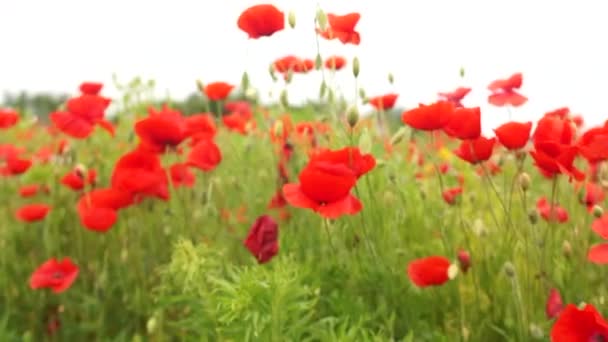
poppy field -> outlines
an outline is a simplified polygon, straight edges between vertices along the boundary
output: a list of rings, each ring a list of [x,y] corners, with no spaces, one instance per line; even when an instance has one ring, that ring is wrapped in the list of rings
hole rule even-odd
[[[539,120],[506,122],[483,133],[481,107],[462,103],[471,91],[486,92],[488,103],[509,113],[527,104],[523,74],[499,75],[484,89],[438,89],[436,101],[398,111],[394,104],[405,93],[367,94],[359,80],[360,61],[313,51],[314,60],[290,55],[270,61],[269,77],[284,88],[276,103],[262,104],[250,93],[253,86],[245,72],[241,80],[192,80],[207,108],[200,112],[186,112],[135,87],[120,87],[121,97],[106,97],[108,84],[83,79],[65,103],[43,120],[13,108],[0,108],[0,341],[546,341],[571,342],[608,341],[607,301],[608,215],[603,209],[608,188],[608,125],[589,126],[567,107],[547,109]],[[250,44],[298,29],[296,16],[267,3],[243,9],[234,26]],[[323,76],[317,104],[297,110],[290,104],[288,86],[293,79],[319,72],[351,74],[358,103],[348,103]],[[358,45],[362,38],[356,27],[360,13],[319,13],[316,17],[316,37],[340,45]],[[371,115],[362,115],[358,107],[371,108]]]

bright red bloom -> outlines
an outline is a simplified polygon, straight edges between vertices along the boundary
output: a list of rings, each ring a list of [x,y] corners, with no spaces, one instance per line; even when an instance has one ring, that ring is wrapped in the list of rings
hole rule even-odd
[[[329,13],[327,15],[328,27],[323,31],[317,28],[317,33],[324,38],[328,40],[339,39],[344,44],[348,44],[359,45],[360,41],[360,34],[354,29],[360,18],[360,13],[351,13],[344,15],[337,15]]]
[[[222,116],[222,121],[225,126],[230,130],[238,133],[243,135],[247,134],[251,127],[253,127],[256,121],[251,121],[247,119],[240,114],[235,112],[230,114]]]
[[[548,178],[552,178],[559,174],[566,174],[580,181],[584,179],[585,175],[573,165],[577,152],[577,148],[573,146],[563,145],[551,142],[534,144],[536,145],[536,151],[529,151],[535,161],[535,165],[544,176]]]
[[[0,176],[13,176],[22,174],[26,172],[32,165],[32,161],[29,159],[24,159],[20,158],[17,154],[9,154],[5,160],[5,164],[3,167],[0,163]]]
[[[247,120],[253,119],[253,113],[251,103],[247,101],[241,100],[237,100],[235,101],[230,101],[225,103],[224,108],[226,112],[233,113],[238,113],[242,117]]]
[[[523,123],[511,121],[503,124],[494,130],[499,142],[506,148],[510,150],[514,150],[523,148],[529,140],[531,130],[532,126],[532,122],[527,122]]]
[[[548,319],[552,319],[558,317],[563,309],[563,304],[561,296],[558,289],[552,288],[550,291],[546,304],[546,315]]]
[[[410,262],[407,268],[407,273],[410,279],[416,286],[420,287],[437,286],[442,285],[449,280],[448,269],[451,265],[450,260],[442,256],[431,256],[429,257],[421,258]]]
[[[84,94],[91,95],[98,95],[102,89],[103,85],[102,83],[94,82],[84,82],[79,86],[79,90]]]
[[[216,168],[222,160],[222,156],[221,151],[212,139],[205,139],[199,141],[191,150],[188,156],[186,164],[191,167],[195,167],[203,171],[210,171]]]
[[[481,131],[481,113],[479,107],[467,108],[459,107],[461,108],[455,108],[447,125],[443,128],[445,133],[449,136],[460,139],[476,139],[480,137]]]
[[[27,204],[29,205],[24,205],[19,208],[16,212],[16,216],[18,220],[29,223],[39,221],[45,218],[51,210],[51,206],[44,204]]]
[[[7,129],[16,125],[19,120],[19,113],[13,109],[5,108],[6,109],[0,108],[0,129]]]
[[[21,187],[20,186],[19,192],[20,196],[25,198],[35,196],[40,190],[47,192],[49,191],[47,187],[43,185],[43,186],[36,184],[31,184],[29,185],[25,185]]]
[[[112,173],[111,182],[113,188],[130,193],[135,196],[139,195],[143,197],[153,196],[165,200],[169,199],[167,175],[161,164],[160,159],[158,155],[140,150],[135,150],[124,155],[118,160]]]
[[[551,342],[582,342],[603,341],[608,340],[608,325],[600,314],[593,305],[588,304],[582,309],[577,308],[574,304],[568,304],[558,317],[553,326],[551,332]]]
[[[420,104],[418,108],[405,111],[402,114],[402,121],[406,124],[415,129],[429,131],[442,129],[448,124],[452,117],[454,110],[454,106],[451,102],[442,101],[429,105]]]
[[[608,264],[608,243],[601,243],[592,246],[589,250],[587,256],[588,261],[597,264],[602,264],[600,265]]]
[[[98,189],[88,192],[80,198],[77,204],[77,209],[80,219],[81,224],[87,229],[98,232],[106,232],[114,225],[118,218],[117,211],[130,205],[133,203],[133,197],[130,193],[110,188],[105,189]]]
[[[393,108],[395,104],[398,97],[398,94],[392,93],[391,93],[380,96],[373,97],[369,99],[369,104],[373,106],[376,110],[380,111],[385,110],[389,110]]]
[[[546,197],[541,197],[537,202],[537,209],[543,219],[547,221],[558,220],[556,221],[560,223],[564,223],[569,220],[569,216],[567,211],[562,207],[556,204],[551,211],[551,206]]]
[[[592,230],[603,239],[608,240],[608,212],[607,214],[603,214],[600,218],[597,218],[593,221],[592,226]]]
[[[171,110],[165,104],[160,112],[156,112],[151,107],[149,116],[135,123],[135,131],[145,145],[150,146],[154,150],[164,151],[168,147],[174,147],[180,144],[186,138],[187,126],[185,121],[179,111]]]
[[[186,136],[190,137],[191,141],[190,142],[193,147],[198,141],[206,139],[213,139],[217,132],[217,129],[213,117],[208,113],[200,113],[188,116],[185,120],[186,128]]]
[[[577,143],[578,148],[582,157],[584,157],[588,162],[593,163],[603,161],[608,159],[608,126],[591,128],[582,135]]]
[[[86,93],[77,97],[69,99],[66,105],[68,111],[60,112],[54,112],[50,114],[50,119],[59,130],[72,137],[81,139],[89,136],[92,132],[95,125],[99,125],[113,136],[114,134],[114,128],[111,123],[104,119],[105,111],[112,100],[98,95],[86,94]]]
[[[188,187],[192,187],[195,182],[195,176],[185,163],[175,163],[170,168],[171,180],[174,187],[184,186]]]
[[[585,185],[585,190],[583,199],[583,203],[590,212],[593,208],[596,204],[603,202],[606,196],[601,186],[595,183],[587,182]]]
[[[92,169],[88,170],[86,174],[79,168],[75,168],[68,173],[62,178],[61,183],[66,186],[75,191],[79,191],[83,189],[87,185],[91,185],[95,183],[97,175],[96,171]]]
[[[30,278],[29,284],[32,289],[49,288],[55,293],[60,293],[66,291],[73,284],[77,277],[80,269],[72,262],[70,258],[67,257],[60,261],[54,258],[47,261],[38,267],[33,273]]]
[[[352,170],[358,178],[370,171],[375,167],[376,163],[375,158],[370,154],[361,154],[359,148],[355,147],[346,147],[339,150],[334,151],[326,149],[322,149],[316,150],[310,158],[311,162],[325,162],[342,164]]]
[[[341,162],[333,162],[329,160],[319,160],[321,161],[310,160],[306,167],[302,170],[299,177],[300,184],[291,183],[283,186],[283,194],[288,203],[295,207],[311,209],[326,218],[337,218],[345,214],[353,215],[362,210],[362,206],[361,202],[349,193],[356,183],[357,175],[353,170]]]
[[[463,189],[459,185],[459,187],[450,188],[443,191],[442,193],[442,197],[447,204],[452,205],[456,203],[456,199],[462,194]]]
[[[279,10],[274,6],[270,4],[260,4],[248,8],[242,12],[238,19],[237,24],[238,28],[248,34],[249,39],[257,39],[264,36],[271,36],[275,33],[284,29],[285,22],[284,13]]]
[[[493,147],[496,140],[494,137],[489,139],[482,136],[478,138],[473,140],[466,140],[462,141],[458,149],[457,148],[454,152],[459,158],[472,164],[476,164],[480,162],[488,160],[491,156],[493,151]]]
[[[324,64],[325,68],[332,70],[341,70],[346,64],[347,63],[345,58],[340,56],[331,56],[327,58],[326,59]]]
[[[568,120],[551,115],[547,115],[542,117],[538,122],[532,137],[535,147],[539,144],[550,142],[564,145],[568,145],[572,144],[574,136],[574,129]]]
[[[489,103],[498,106],[503,106],[510,105],[515,107],[520,106],[527,102],[527,98],[514,90],[514,89],[518,89],[522,86],[523,77],[521,73],[516,73],[507,79],[503,79],[492,82],[487,88],[493,93],[488,98]]]
[[[229,84],[225,82],[214,82],[207,84],[204,88],[204,92],[209,99],[209,100],[216,101],[225,100],[233,89],[234,85]]]
[[[456,108],[460,107],[464,107],[463,106],[461,102],[466,95],[471,91],[471,88],[461,87],[458,88],[452,92],[438,93],[440,100],[445,101],[452,102]]]
[[[269,215],[265,215],[258,217],[250,229],[247,237],[243,243],[258,261],[261,264],[265,263],[271,260],[279,252],[278,235],[278,225]]]

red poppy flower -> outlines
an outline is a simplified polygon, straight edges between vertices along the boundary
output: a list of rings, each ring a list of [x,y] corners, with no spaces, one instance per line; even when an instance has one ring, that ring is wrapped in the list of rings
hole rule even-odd
[[[521,73],[516,73],[507,79],[503,79],[492,82],[487,88],[493,93],[488,98],[489,103],[498,106],[503,106],[510,105],[515,107],[520,106],[527,102],[527,98],[514,90],[514,89],[518,89],[522,86],[523,77]]]
[[[585,158],[588,162],[593,163],[600,162],[608,159],[608,126],[603,126],[601,127],[594,127],[585,132],[580,138],[577,143],[581,156]]]
[[[79,90],[84,94],[91,95],[98,95],[103,87],[103,83],[93,82],[84,82],[79,86]]]
[[[23,222],[27,222],[29,223],[39,221],[45,218],[52,208],[48,205],[44,204],[30,204],[21,206],[16,212],[17,219]]]
[[[248,8],[242,12],[238,19],[237,24],[241,30],[248,34],[248,37],[252,39],[257,39],[264,36],[271,36],[275,33],[284,29],[285,22],[284,13],[279,10],[274,6],[270,4],[260,4]]]
[[[331,56],[327,58],[326,59],[324,64],[325,68],[332,70],[341,70],[346,64],[347,63],[345,58],[340,56]]]
[[[111,179],[112,188],[143,197],[153,196],[165,200],[169,199],[167,175],[161,164],[160,159],[158,155],[140,150],[135,150],[124,155],[118,160],[114,168]]]
[[[288,203],[295,207],[311,209],[326,218],[337,218],[346,214],[353,215],[362,210],[362,205],[360,201],[349,193],[354,186],[357,179],[355,172],[341,162],[321,161],[310,160],[306,167],[302,170],[299,176],[299,184],[291,183],[283,186],[283,193]]]
[[[184,186],[187,187],[192,187],[195,182],[195,176],[185,163],[175,163],[170,168],[171,180],[174,187]]]
[[[89,192],[80,198],[77,204],[77,209],[80,219],[81,224],[86,228],[90,230],[103,233],[108,231],[114,225],[118,218],[117,211],[132,204],[133,200],[132,194],[122,191],[108,188],[106,189],[97,189]]]
[[[479,107],[469,108],[460,108],[455,108],[455,109],[447,125],[443,128],[445,133],[449,136],[459,139],[476,139],[480,137],[481,131],[481,113]]]
[[[489,139],[481,136],[479,138],[471,140],[466,140],[462,141],[458,149],[454,150],[454,152],[459,158],[472,164],[476,164],[480,162],[488,160],[491,156],[493,151],[493,147],[496,140],[494,137]]]
[[[426,105],[420,104],[418,108],[405,111],[402,114],[402,121],[406,124],[415,129],[429,131],[441,129],[447,125],[451,119],[454,111],[454,105],[450,102],[440,101],[430,105]]]
[[[604,214],[599,218],[597,218],[593,221],[592,226],[592,230],[603,239],[608,240],[608,214]]]
[[[79,168],[75,168],[68,173],[61,179],[61,183],[66,186],[75,191],[79,191],[83,189],[86,185],[90,185],[95,183],[97,175],[96,171],[92,169],[88,170],[85,175],[85,172]]]
[[[311,162],[325,162],[342,164],[352,170],[356,176],[358,178],[370,171],[375,167],[376,163],[375,158],[370,154],[361,154],[359,148],[355,147],[346,147],[339,150],[320,149],[315,151],[311,157]]]
[[[160,112],[151,111],[151,115],[135,123],[135,132],[146,145],[152,147],[157,150],[164,151],[166,147],[174,147],[180,144],[186,137],[187,126],[180,112],[174,110],[170,110],[165,104]]]
[[[41,190],[48,192],[48,188],[46,186],[42,186],[37,184],[31,184],[29,185],[25,185],[20,187],[19,192],[20,196],[25,198],[34,196]]]
[[[22,174],[26,172],[32,165],[32,161],[29,159],[24,159],[19,157],[19,152],[13,151],[9,151],[5,156],[4,165],[0,164],[0,175],[5,176],[14,176]]]
[[[448,269],[451,265],[450,260],[442,256],[431,256],[429,257],[421,258],[410,262],[407,268],[407,273],[410,279],[416,286],[420,287],[437,286],[442,285],[449,280]]]
[[[463,106],[461,102],[464,98],[471,90],[471,88],[461,87],[458,88],[452,92],[438,93],[439,98],[443,101],[447,101],[453,103],[456,108],[461,107]]]
[[[563,304],[561,296],[559,292],[556,288],[551,288],[546,304],[546,318],[551,319],[558,317],[563,309]]]
[[[269,215],[265,215],[258,217],[250,229],[247,237],[243,243],[258,261],[261,264],[265,263],[271,260],[279,252],[278,237],[278,225]]]
[[[187,161],[187,166],[195,167],[203,171],[210,171],[217,167],[222,160],[222,156],[221,151],[212,139],[206,139],[198,142],[191,150],[188,156]]]
[[[471,257],[469,252],[465,250],[460,249],[457,253],[457,258],[460,266],[460,270],[464,273],[467,273],[469,269],[471,266]]]
[[[551,341],[554,342],[603,341],[608,340],[608,325],[600,314],[593,305],[588,304],[582,309],[577,308],[574,304],[568,304],[561,313],[551,329]]]
[[[328,27],[323,31],[317,28],[317,33],[327,40],[339,39],[344,44],[348,44],[359,45],[360,41],[360,34],[354,29],[360,18],[360,13],[351,13],[344,15],[338,15],[327,13]]]
[[[224,106],[225,111],[231,113],[238,113],[242,117],[247,120],[253,119],[253,114],[252,107],[250,102],[241,100],[236,101],[231,101],[227,102]]]
[[[543,219],[547,221],[558,220],[556,221],[560,223],[564,223],[569,220],[569,216],[567,211],[561,206],[557,205],[551,211],[551,206],[546,198],[547,197],[541,197],[537,202],[537,209]]]
[[[225,126],[230,130],[238,133],[244,135],[246,135],[249,130],[253,125],[256,121],[251,121],[247,119],[237,112],[222,116],[222,121]]]
[[[577,154],[577,148],[573,146],[562,145],[552,142],[547,142],[543,143],[535,143],[536,147],[536,151],[529,151],[534,160],[536,166],[543,176],[548,178],[552,178],[559,174],[565,174],[580,181],[584,179],[585,175],[574,166],[574,160]]]
[[[50,114],[50,119],[59,130],[72,137],[81,139],[89,136],[92,132],[95,125],[98,125],[107,131],[113,136],[114,134],[114,128],[111,123],[104,119],[105,111],[112,100],[98,95],[83,94],[77,97],[69,99],[66,104],[67,111],[63,112],[54,112]]]
[[[532,137],[532,139],[535,145],[542,143],[551,142],[564,145],[568,145],[572,144],[574,137],[574,129],[568,120],[548,115],[550,116],[543,116],[538,122]]]
[[[532,122],[527,122],[523,123],[511,121],[503,124],[494,130],[499,142],[506,148],[510,150],[514,150],[523,148],[529,140],[531,130],[532,126]]]
[[[369,99],[369,104],[373,106],[377,111],[389,110],[393,108],[395,104],[398,97],[398,94],[392,93],[391,93],[380,96],[373,97]]]
[[[217,129],[213,117],[208,113],[201,113],[188,116],[185,120],[186,128],[185,135],[190,138],[191,146],[194,146],[198,141],[206,139],[213,139],[217,132]]]
[[[233,89],[234,85],[229,84],[225,82],[215,82],[207,84],[204,88],[204,92],[208,98],[210,100],[214,101],[218,101],[225,100]]]
[[[589,250],[587,256],[588,261],[597,264],[603,265],[608,263],[608,243],[602,243],[591,246]]]
[[[5,109],[1,108],[0,109],[0,129],[7,129],[16,125],[19,120],[19,116],[18,112],[12,109],[6,108]]]
[[[287,202],[284,197],[281,189],[278,189],[271,199],[269,203],[267,208],[269,209],[273,209],[282,208],[286,206]]]
[[[47,261],[38,267],[33,273],[30,278],[29,284],[32,289],[49,288],[55,293],[60,293],[66,291],[73,284],[77,277],[80,269],[72,262],[70,258],[67,257],[60,261],[54,258]]]
[[[452,205],[456,203],[456,199],[461,195],[463,190],[462,187],[455,187],[453,188],[445,189],[442,193],[442,197],[447,204]]]
[[[592,211],[593,207],[597,204],[603,202],[606,196],[601,186],[595,183],[587,182],[585,185],[584,196],[582,200],[583,204],[587,207],[588,211]]]

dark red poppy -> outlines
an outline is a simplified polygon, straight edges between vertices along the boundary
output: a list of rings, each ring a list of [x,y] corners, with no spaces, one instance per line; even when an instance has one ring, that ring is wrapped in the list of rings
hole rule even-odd
[[[506,148],[510,150],[515,150],[523,148],[529,140],[532,126],[532,122],[527,122],[523,123],[511,121],[503,124],[494,130],[499,142]]]
[[[208,84],[204,88],[204,92],[208,98],[210,100],[214,101],[218,101],[225,100],[233,89],[235,86],[225,82],[213,82]]]
[[[488,98],[489,103],[496,106],[503,106],[510,105],[515,107],[520,106],[527,102],[527,98],[514,90],[521,88],[523,77],[521,73],[517,73],[506,79],[503,79],[492,82],[487,88],[493,93]]]
[[[257,218],[253,225],[251,226],[247,237],[243,243],[258,261],[261,264],[265,263],[271,260],[279,252],[278,235],[278,225],[269,215],[264,215]]]
[[[20,207],[16,212],[16,218],[21,221],[29,223],[39,221],[45,218],[51,210],[51,206],[44,204],[28,204]]]
[[[344,15],[337,15],[329,13],[327,15],[328,26],[324,31],[318,28],[316,30],[319,35],[328,40],[339,39],[344,44],[350,44],[359,45],[360,41],[360,34],[354,29],[360,18],[360,13],[351,13]]]
[[[454,111],[454,105],[450,102],[444,101],[440,101],[429,105],[420,104],[418,108],[407,110],[402,113],[402,121],[406,124],[415,129],[429,131],[443,129],[450,121]]]
[[[7,129],[16,125],[19,120],[19,113],[16,111],[12,109],[8,108],[0,108],[0,129]]]
[[[69,257],[65,257],[63,260],[59,261],[53,257],[38,267],[33,273],[30,278],[29,282],[31,289],[50,288],[55,293],[62,293],[72,286],[77,277],[80,269],[73,263]]]
[[[326,58],[324,64],[325,68],[332,70],[341,70],[346,64],[347,63],[345,58],[340,56],[331,56],[327,58]]]
[[[444,132],[449,136],[459,139],[476,139],[480,137],[481,131],[481,113],[479,107],[467,108],[459,107],[461,108],[455,108],[447,125],[443,127]]]
[[[546,317],[549,319],[557,318],[563,309],[563,304],[561,296],[558,289],[552,288],[547,299],[546,306]]]
[[[221,151],[212,139],[205,139],[199,141],[191,150],[188,156],[186,165],[197,168],[203,171],[210,171],[216,168],[222,160],[222,156]]]
[[[493,151],[493,147],[496,140],[497,139],[493,137],[488,139],[482,136],[478,138],[473,140],[466,140],[462,141],[458,149],[454,150],[454,152],[459,158],[472,164],[476,164],[480,162],[488,160],[491,156]]]
[[[443,93],[443,92],[438,93],[439,99],[443,101],[445,101],[452,102],[456,108],[461,107],[463,106],[461,102],[464,98],[471,90],[471,88],[464,87],[460,87],[455,90],[451,92],[447,92]]]
[[[407,270],[408,277],[417,287],[439,286],[449,281],[448,270],[451,264],[449,259],[442,256],[432,256],[428,257],[422,258],[411,261],[408,265]]]
[[[389,110],[393,108],[395,104],[398,97],[398,94],[393,93],[389,93],[381,96],[378,96],[369,98],[369,104],[379,111],[385,110]]]
[[[603,341],[608,340],[608,324],[593,305],[588,304],[582,309],[577,308],[574,304],[568,304],[559,315],[551,330],[551,342],[582,342]]]
[[[461,249],[457,252],[457,258],[460,266],[460,270],[464,273],[466,274],[471,266],[471,257],[469,252],[465,250]]]
[[[283,185],[283,193],[288,203],[295,207],[310,209],[327,218],[337,218],[346,214],[353,215],[362,210],[362,205],[360,201],[349,193],[357,181],[356,173],[350,168],[340,162],[322,161],[318,161],[310,160],[306,167],[302,170],[299,176],[300,184],[292,183]]]
[[[252,6],[242,12],[237,21],[237,27],[249,35],[247,36],[252,39],[257,39],[264,36],[271,36],[275,33],[284,29],[285,22],[284,13],[271,4],[262,4],[258,5]]]

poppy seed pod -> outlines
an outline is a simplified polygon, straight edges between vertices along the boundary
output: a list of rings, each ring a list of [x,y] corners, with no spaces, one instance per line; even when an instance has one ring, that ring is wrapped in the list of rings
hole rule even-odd
[[[350,127],[355,127],[359,119],[359,113],[357,107],[352,107],[348,110],[347,115],[347,121]]]
[[[294,12],[292,11],[290,11],[288,15],[288,20],[289,26],[293,29],[295,28],[296,22],[296,17]]]
[[[199,79],[197,81],[196,79],[196,84],[199,91],[204,93],[204,86],[203,82]]]
[[[388,80],[390,84],[393,84],[394,82],[394,77],[392,73],[389,73],[388,76]]]
[[[315,70],[319,70],[323,65],[322,58],[320,54],[317,54],[315,58]]]
[[[594,217],[599,218],[604,214],[603,208],[599,205],[594,205],[592,210]]]
[[[359,74],[360,70],[360,65],[358,57],[354,57],[353,59],[352,66],[353,74],[355,78],[357,78]]]
[[[518,184],[522,191],[527,191],[530,187],[531,183],[531,179],[529,175],[525,172],[523,172],[519,174],[518,179]]]
[[[538,213],[536,209],[533,209],[529,211],[528,216],[529,220],[531,224],[536,224],[538,221]]]
[[[319,9],[316,14],[316,20],[320,30],[323,31],[325,31],[327,26],[327,17],[323,10]]]

